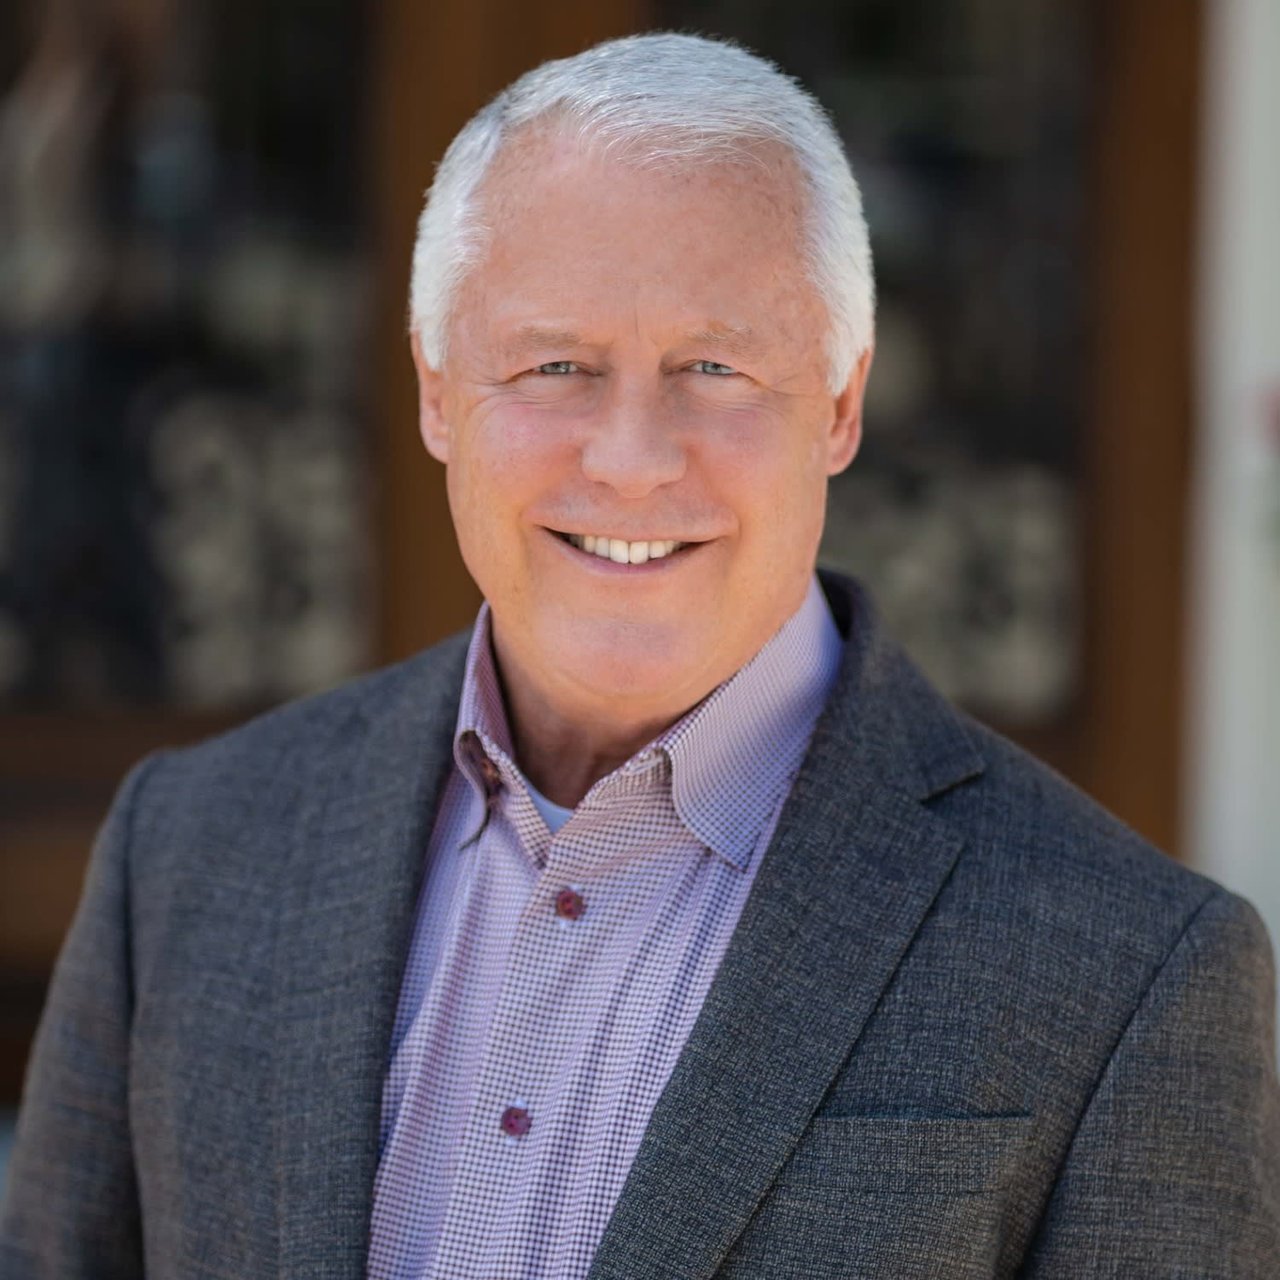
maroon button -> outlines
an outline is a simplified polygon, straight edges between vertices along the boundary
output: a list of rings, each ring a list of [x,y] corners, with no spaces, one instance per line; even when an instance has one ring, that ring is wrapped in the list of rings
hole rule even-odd
[[[518,1138],[526,1135],[531,1126],[531,1119],[527,1110],[521,1107],[512,1106],[505,1109],[500,1118],[500,1128],[509,1136]]]
[[[557,916],[570,920],[576,920],[581,917],[585,909],[585,903],[581,895],[574,890],[566,888],[560,891],[555,898],[555,912]]]

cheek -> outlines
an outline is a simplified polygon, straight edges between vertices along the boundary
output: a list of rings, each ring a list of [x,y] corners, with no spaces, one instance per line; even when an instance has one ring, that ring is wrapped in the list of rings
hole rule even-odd
[[[523,496],[512,492],[504,459],[486,450],[459,450],[454,453],[446,472],[447,493],[458,548],[465,566],[485,598],[505,615],[520,608],[529,571],[518,529],[518,516],[523,504]]]
[[[445,481],[459,548],[467,568],[491,603],[520,593],[528,572],[521,520],[530,506],[562,483],[566,458],[572,461],[572,451],[564,444],[565,434],[540,407],[504,406],[472,413],[455,432]]]
[[[488,509],[494,514],[510,514],[511,508],[526,497],[535,495],[550,473],[564,458],[563,434],[546,413],[524,407],[487,414],[468,423],[464,430],[456,435],[450,470],[451,492],[480,504],[482,511]]]
[[[817,431],[801,422],[765,416],[749,423],[739,421],[735,429],[717,431],[704,452],[704,472],[721,500],[736,511],[745,533],[761,543],[783,544],[798,538],[812,540],[819,536],[824,516],[827,484],[825,451]]]

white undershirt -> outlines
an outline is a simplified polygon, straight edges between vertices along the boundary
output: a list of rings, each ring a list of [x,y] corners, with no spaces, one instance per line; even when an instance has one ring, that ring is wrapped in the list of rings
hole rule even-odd
[[[572,817],[573,811],[553,803],[548,799],[530,783],[526,779],[526,787],[531,800],[553,835]]]

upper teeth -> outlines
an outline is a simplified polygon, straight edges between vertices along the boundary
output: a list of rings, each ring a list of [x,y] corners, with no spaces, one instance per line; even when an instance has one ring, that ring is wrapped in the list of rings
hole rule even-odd
[[[587,552],[613,561],[620,564],[642,564],[651,559],[665,557],[685,544],[672,540],[631,541],[600,535],[587,535],[567,534],[568,539],[572,545]]]

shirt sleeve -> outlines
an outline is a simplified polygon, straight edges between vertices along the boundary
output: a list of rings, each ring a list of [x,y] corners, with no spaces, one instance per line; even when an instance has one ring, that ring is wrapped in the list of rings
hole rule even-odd
[[[1251,905],[1220,890],[1197,912],[1140,1002],[1107,1065],[1080,1122],[1021,1274],[1028,1280],[1212,1275],[1219,1280],[1271,1280],[1280,1275],[1280,1098],[1276,1076],[1274,960],[1265,927]]]

